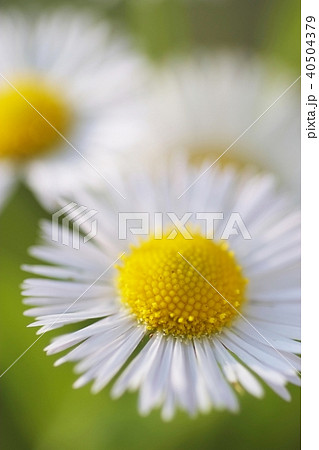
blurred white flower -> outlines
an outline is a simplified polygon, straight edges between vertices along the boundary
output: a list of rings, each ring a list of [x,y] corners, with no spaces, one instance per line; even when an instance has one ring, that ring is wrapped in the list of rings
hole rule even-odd
[[[93,392],[99,392],[118,374],[129,359],[133,358],[115,383],[112,393],[116,397],[128,390],[139,390],[139,409],[142,415],[159,406],[165,419],[170,419],[178,406],[193,416],[199,411],[206,412],[211,408],[238,410],[237,392],[244,390],[257,397],[264,395],[261,380],[287,401],[291,397],[285,385],[289,382],[299,385],[300,320],[299,243],[299,215],[285,195],[277,192],[274,176],[246,172],[238,173],[228,166],[222,169],[216,166],[204,177],[187,190],[196,177],[199,170],[188,166],[182,157],[168,165],[156,163],[156,170],[133,171],[123,177],[127,199],[123,200],[113,191],[103,191],[94,196],[83,191],[74,198],[98,212],[98,231],[97,236],[77,249],[52,241],[50,223],[42,225],[42,244],[31,249],[31,254],[45,264],[23,267],[29,272],[45,278],[28,278],[22,286],[26,304],[34,307],[25,312],[36,319],[32,326],[40,327],[39,334],[71,324],[77,324],[77,330],[55,338],[45,351],[50,355],[69,349],[56,363],[77,362],[75,371],[81,375],[74,386],[79,387],[93,381]],[[192,233],[191,239],[185,239],[180,231],[171,239],[172,223],[165,212],[175,213],[180,219],[186,212],[222,212],[226,218],[234,211],[240,214],[251,236],[247,241],[240,233],[231,235],[227,244],[217,238],[222,225],[218,225],[215,238],[207,238],[205,222],[190,217],[187,226]],[[151,233],[144,236],[129,233],[126,239],[121,239],[118,232],[119,212],[163,214],[164,234],[162,238]],[[64,224],[60,234],[72,236],[72,231]],[[94,324],[79,326],[84,320],[94,320]]]
[[[198,55],[194,58],[170,60],[166,65],[155,67],[153,74],[153,92],[149,96],[149,141],[146,149],[153,148],[154,153],[161,154],[165,148],[171,152],[177,149],[183,149],[190,154],[194,161],[209,157],[212,164],[222,153],[238,139],[236,143],[220,158],[219,163],[230,161],[245,165],[249,164],[278,175],[281,182],[299,196],[300,166],[300,129],[299,84],[298,82],[283,95],[284,91],[296,80],[293,76],[282,72],[282,67],[271,66],[257,57],[251,58],[241,53],[226,53]],[[265,113],[265,112],[278,98],[278,101]],[[252,126],[251,126],[264,112],[265,114]]]
[[[98,149],[113,157],[123,150],[135,132],[135,121],[139,115],[139,97],[143,88],[142,61],[139,55],[134,52],[126,38],[116,35],[108,23],[97,21],[89,15],[68,10],[63,10],[34,18],[16,13],[3,13],[0,18],[0,169],[12,182],[5,185],[1,194],[3,201],[18,178],[24,180],[46,208],[52,208],[59,194],[65,195],[80,184],[99,178],[98,156],[95,141],[100,142],[98,135],[103,134],[103,148]]]

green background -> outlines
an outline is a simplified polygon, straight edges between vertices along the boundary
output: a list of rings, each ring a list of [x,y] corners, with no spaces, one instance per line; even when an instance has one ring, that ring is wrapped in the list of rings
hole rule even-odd
[[[235,449],[300,449],[300,389],[289,387],[293,400],[287,404],[267,389],[265,399],[259,400],[245,394],[241,397],[241,412],[236,415],[226,412],[213,412],[192,420],[180,412],[170,424],[162,422],[157,410],[146,418],[139,417],[136,407],[136,394],[127,394],[115,401],[110,400],[108,388],[97,395],[92,395],[87,387],[77,390],[71,388],[75,376],[70,365],[53,368],[54,357],[47,357],[43,350],[52,336],[43,336],[0,380],[2,415],[2,448],[48,450],[58,449],[117,449]],[[277,59],[298,76],[300,71],[300,4],[295,0],[215,0],[165,0],[93,1],[69,3],[78,8],[92,9],[113,21],[116,27],[123,28],[132,35],[138,46],[153,60],[160,60],[170,53],[188,53],[200,46],[207,48],[243,48],[250,52],[256,52],[267,58]],[[32,261],[26,249],[37,241],[37,222],[46,215],[29,192],[20,185],[1,214],[0,225],[1,372],[5,369],[36,340],[35,329],[26,327],[31,319],[24,317],[19,286],[26,275],[20,270],[21,263]],[[9,0],[0,3],[4,10],[7,5],[38,10],[67,3],[59,1],[43,2]]]

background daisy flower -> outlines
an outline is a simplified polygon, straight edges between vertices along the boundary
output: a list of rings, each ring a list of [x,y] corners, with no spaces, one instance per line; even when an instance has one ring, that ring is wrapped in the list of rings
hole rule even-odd
[[[264,395],[261,380],[285,400],[291,399],[286,383],[299,384],[300,321],[299,300],[299,215],[285,195],[276,192],[274,177],[245,171],[238,174],[231,166],[221,169],[216,166],[189,189],[198,172],[181,158],[166,167],[156,163],[156,177],[149,172],[126,174],[124,183],[128,197],[126,201],[111,192],[94,197],[84,191],[79,194],[80,200],[99,212],[98,233],[94,239],[82,245],[80,250],[51,241],[51,224],[42,224],[42,244],[31,249],[31,254],[47,264],[23,267],[28,271],[47,278],[28,278],[22,286],[26,304],[34,306],[25,313],[37,319],[31,326],[40,326],[39,334],[68,325],[93,320],[93,324],[78,326],[76,330],[55,338],[46,350],[49,355],[70,350],[55,363],[76,362],[75,371],[81,375],[73,386],[80,387],[93,381],[92,392],[100,391],[128,364],[113,386],[112,393],[115,398],[127,390],[139,390],[139,410],[143,415],[156,407],[161,407],[163,419],[170,419],[179,407],[192,415],[214,408],[235,411],[239,408],[236,392],[244,390],[257,397]],[[180,218],[186,213],[222,212],[227,219],[234,212],[239,213],[252,239],[244,239],[241,234],[232,233],[227,241],[222,240],[225,223],[220,221],[215,230],[214,238],[207,238],[206,224],[190,215],[187,226],[192,238],[187,240],[181,231],[174,233],[169,212]],[[163,236],[158,238],[156,223],[152,222],[151,233],[145,237],[129,234],[127,239],[118,238],[118,212],[148,212],[152,219],[159,212],[163,213]],[[71,238],[72,230],[63,229]]]
[[[43,14],[34,18],[17,13],[5,13],[0,16],[0,170],[6,172],[6,177],[15,181],[21,177],[27,184],[46,208],[53,207],[59,194],[66,194],[74,185],[100,176],[97,167],[94,142],[103,131],[103,152],[115,154],[123,148],[133,128],[137,127],[138,101],[143,81],[140,57],[132,49],[126,38],[114,34],[108,23],[98,22],[90,15],[65,9],[59,12]],[[83,170],[87,165],[90,170],[83,181]]]
[[[171,151],[182,149],[190,154],[193,162],[202,162],[205,157],[213,162],[225,152],[220,162],[234,161],[241,166],[247,164],[254,164],[263,170],[276,173],[284,184],[299,195],[300,169],[300,131],[299,126],[300,120],[298,87],[297,83],[284,94],[286,90],[296,79],[288,72],[282,71],[278,65],[267,63],[256,56],[250,58],[246,53],[229,52],[219,53],[200,53],[184,58],[169,59],[166,64],[156,66],[153,72],[153,89],[148,98],[149,111],[148,115],[150,131],[147,149],[152,148],[156,154],[164,147]]]

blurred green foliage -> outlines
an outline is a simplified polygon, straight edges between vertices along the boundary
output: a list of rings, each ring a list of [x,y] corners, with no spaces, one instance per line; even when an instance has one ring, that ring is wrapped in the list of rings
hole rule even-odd
[[[214,412],[191,420],[181,413],[170,423],[162,423],[157,410],[145,419],[137,414],[135,394],[129,394],[116,401],[110,399],[108,389],[96,396],[91,395],[88,388],[74,390],[70,387],[75,378],[70,365],[53,368],[54,357],[46,357],[42,349],[50,341],[50,336],[44,336],[1,378],[2,432],[2,448],[13,450],[91,449],[95,450],[152,449],[207,449],[218,448],[292,450],[300,448],[300,389],[290,387],[293,399],[291,403],[286,403],[268,390],[264,400],[258,400],[243,394],[241,414],[235,415],[225,412]],[[77,1],[69,2],[58,0],[42,1],[2,0],[1,6],[41,9],[65,4],[92,9],[108,17],[131,34],[142,49],[152,58],[161,58],[173,52],[188,52],[199,46],[207,48],[241,48],[276,58],[298,74],[300,63],[300,4],[295,0],[215,0],[175,0]],[[35,329],[26,327],[30,320],[24,316],[19,286],[25,275],[20,269],[21,263],[32,261],[26,249],[37,241],[37,222],[46,215],[26,189],[20,186],[1,215],[0,254],[1,367],[3,371],[36,340]]]
[[[69,6],[79,9],[92,10],[97,14],[112,20],[132,35],[143,50],[152,58],[161,58],[180,51],[187,52],[200,46],[211,50],[223,48],[242,48],[276,58],[294,69],[298,74],[300,65],[300,2],[295,0],[153,0],[30,0],[0,0],[0,7],[14,7],[37,12],[46,9],[62,6]]]

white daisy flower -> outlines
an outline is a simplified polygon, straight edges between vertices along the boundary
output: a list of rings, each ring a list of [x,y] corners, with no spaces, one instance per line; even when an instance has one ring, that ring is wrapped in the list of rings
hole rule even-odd
[[[250,58],[243,54],[222,52],[222,54],[211,54],[198,55],[194,58],[170,60],[161,70],[157,66],[153,74],[153,89],[149,97],[149,125],[150,133],[148,147],[153,147],[155,154],[164,147],[170,150],[178,148],[186,150],[191,156],[193,160],[202,162],[203,157],[209,157],[211,163],[225,152],[220,162],[235,162],[241,165],[252,163],[265,171],[275,173],[284,185],[299,195],[300,169],[300,105],[299,94],[300,84],[296,83],[285,92],[297,77],[284,71],[282,67],[266,63],[255,57]]]
[[[215,166],[180,198],[199,173],[194,167],[189,167],[181,157],[168,167],[156,163],[156,175],[136,172],[124,175],[127,200],[123,200],[112,191],[94,197],[84,191],[79,196],[79,201],[98,211],[98,231],[96,237],[82,245],[79,250],[51,241],[51,224],[45,222],[42,227],[43,243],[31,249],[31,254],[46,264],[25,266],[25,270],[45,278],[28,278],[22,286],[26,304],[34,306],[25,313],[37,319],[31,326],[40,326],[39,334],[71,324],[77,324],[76,330],[55,338],[46,349],[48,356],[71,349],[55,363],[76,362],[75,371],[81,375],[73,386],[77,388],[93,381],[92,392],[99,392],[124,368],[113,387],[112,394],[116,398],[126,391],[139,390],[139,412],[144,415],[156,407],[161,407],[163,419],[170,419],[178,407],[192,415],[214,408],[236,411],[238,407],[237,391],[245,390],[257,397],[264,395],[262,381],[287,401],[291,398],[286,383],[299,384],[300,321],[299,284],[299,215],[285,195],[277,193],[273,176],[253,173],[246,170],[240,174],[228,166],[222,169]],[[122,217],[128,213],[147,213],[145,217],[150,218],[150,230],[141,230],[141,220],[127,222],[133,231],[124,235]],[[208,221],[202,220],[205,213],[223,213],[225,220],[216,220],[212,230]],[[64,228],[59,230],[71,237],[72,230]],[[83,321],[94,319],[94,323],[79,325]],[[236,212],[236,223],[232,221],[232,212]]]
[[[139,113],[139,98],[143,81],[141,73],[142,62],[140,57],[133,51],[125,38],[114,35],[108,23],[98,22],[90,16],[69,10],[62,11],[33,18],[16,13],[3,13],[0,18],[0,172],[6,172],[6,177],[15,180],[22,177],[45,207],[53,207],[58,194],[67,194],[73,186],[90,178],[99,177],[97,159],[99,155],[94,155],[94,140],[103,132],[103,152],[109,152],[113,156],[125,146],[133,132],[133,124]]]

